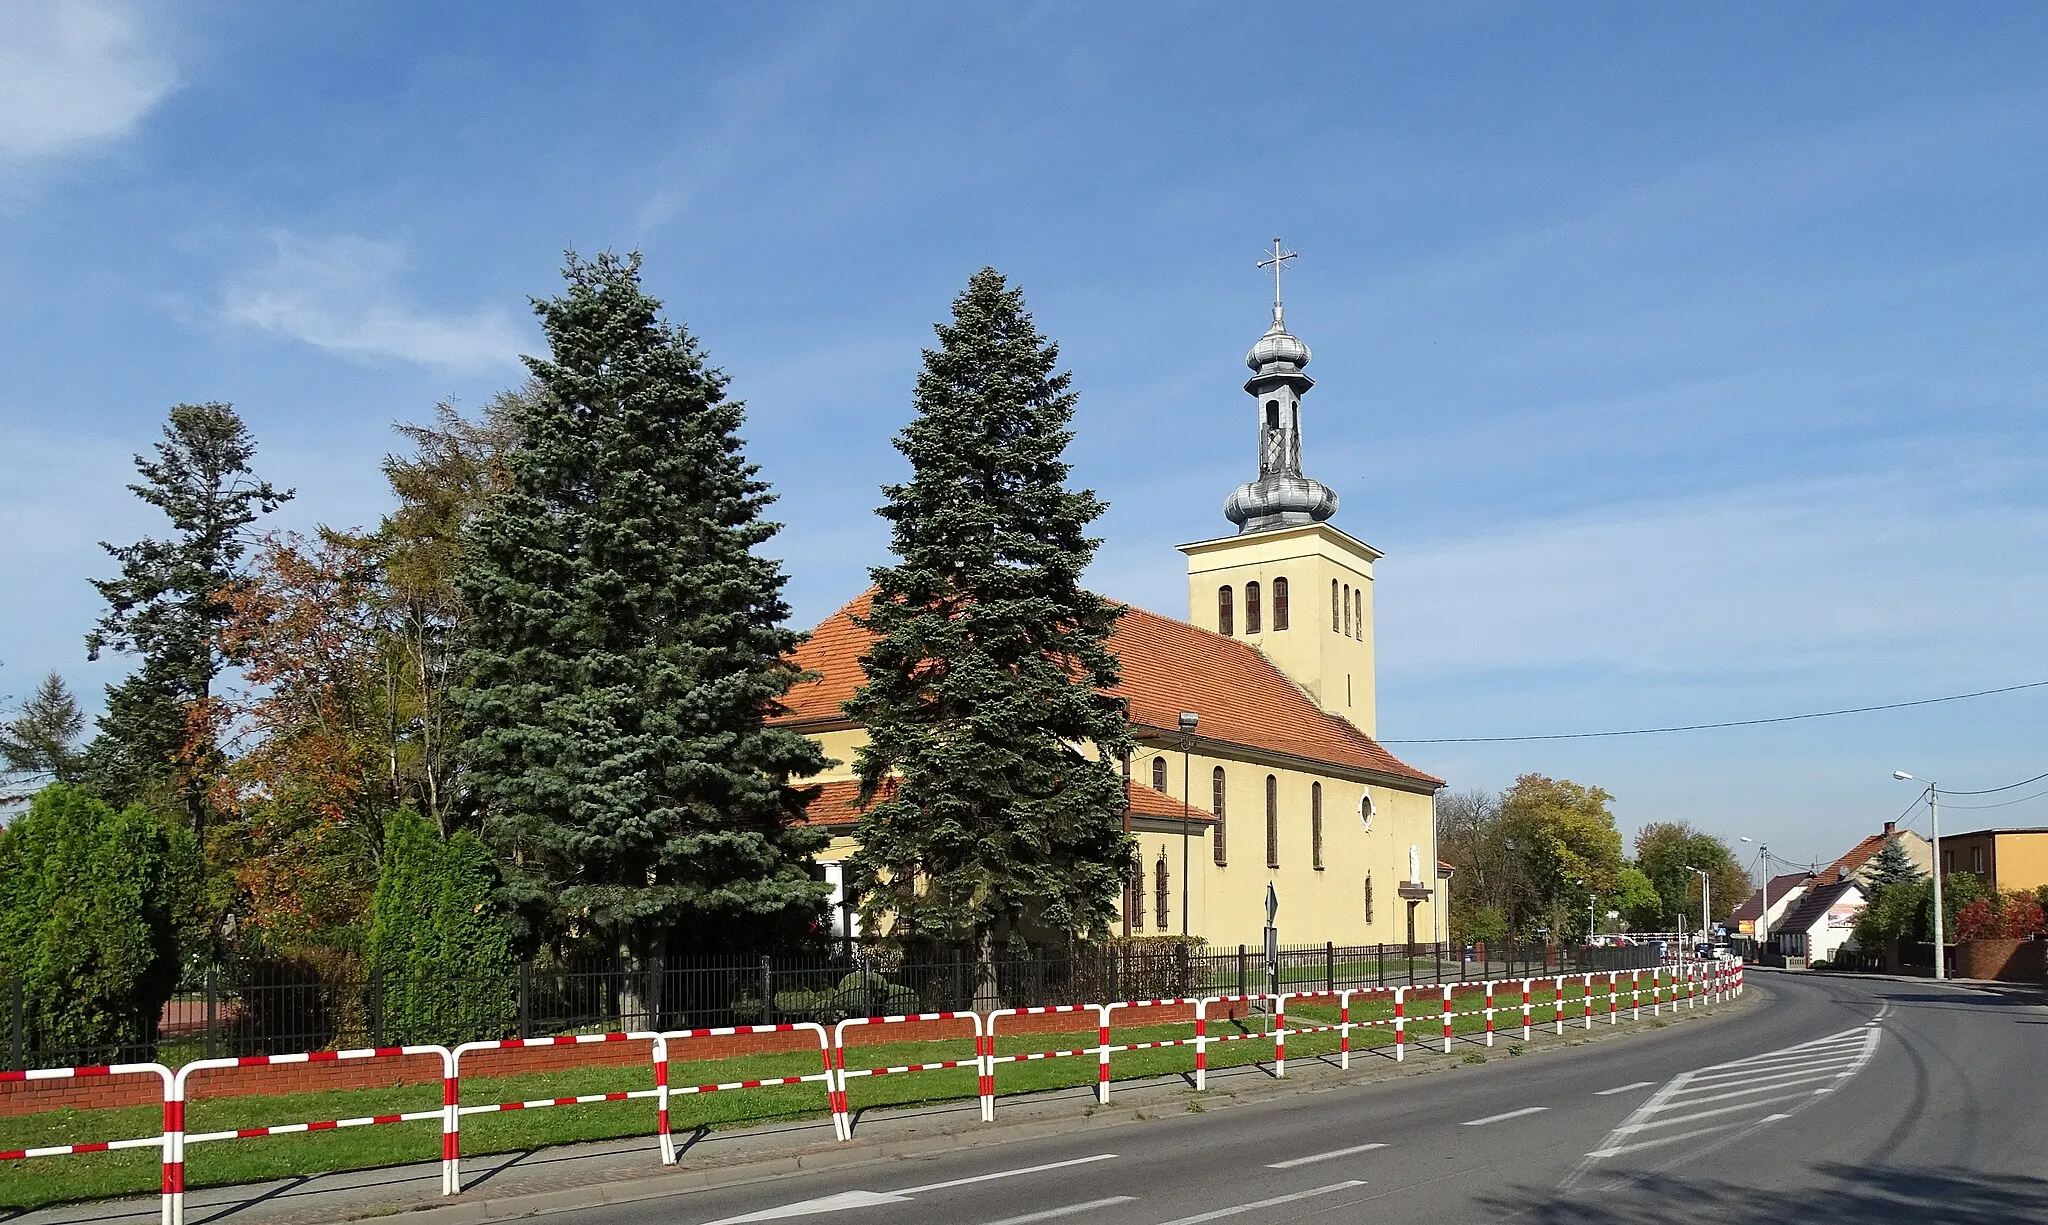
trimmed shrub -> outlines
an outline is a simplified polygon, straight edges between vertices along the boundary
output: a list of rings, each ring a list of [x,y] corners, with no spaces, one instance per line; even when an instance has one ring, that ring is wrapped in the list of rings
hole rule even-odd
[[[517,1023],[518,970],[505,913],[496,896],[500,878],[495,861],[480,840],[464,830],[443,842],[427,820],[407,809],[387,818],[384,853],[373,905],[367,960],[372,1025],[383,1043],[448,1043],[506,1037]]]
[[[177,986],[182,952],[200,938],[200,860],[189,832],[169,825],[139,805],[119,812],[79,787],[57,784],[38,792],[28,811],[0,832],[0,980],[17,980],[22,986],[25,1050],[47,1052],[58,1062],[143,1055],[154,1041],[162,1008]]]

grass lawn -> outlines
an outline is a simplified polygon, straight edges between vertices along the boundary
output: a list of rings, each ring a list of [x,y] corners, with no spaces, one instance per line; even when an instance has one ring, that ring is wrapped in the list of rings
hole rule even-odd
[[[437,1159],[440,1151],[440,1123],[428,1121],[195,1144],[187,1149],[187,1186],[200,1187]],[[520,1151],[556,1144],[646,1135],[652,1167],[656,1105],[652,1098],[463,1116],[464,1155]],[[26,1209],[61,1202],[153,1193],[160,1185],[160,1153],[149,1149],[0,1162],[0,1209]],[[195,1098],[188,1107],[188,1133],[435,1109],[442,1089],[436,1084],[262,1097]],[[671,1096],[671,1127],[678,1133],[824,1115],[828,1110],[822,1081],[741,1091]],[[160,1106],[0,1117],[0,1150],[150,1136],[161,1130]],[[463,1079],[463,1105],[652,1089],[652,1067],[598,1067],[520,1077]],[[849,1105],[855,1110],[969,1098],[976,1094],[976,1071],[970,1068],[849,1079]],[[812,1074],[821,1070],[817,1052],[671,1063],[671,1087]],[[997,1089],[1004,1094],[1090,1085],[1097,1079],[1097,1058],[1085,1055],[997,1065]],[[1211,1018],[1209,1036],[1259,1035],[1236,1041],[1211,1041],[1207,1064],[1217,1070],[1271,1060],[1270,1018],[1238,1007],[1237,1018]],[[972,1040],[963,1038],[849,1048],[847,1070],[972,1058]],[[1115,1053],[1111,1073],[1120,1080],[1193,1071],[1193,1047]],[[1069,1033],[997,1034],[998,1055],[1094,1046],[1093,1014],[1082,1013]],[[1407,1003],[1410,1047],[1441,1043],[1441,994],[1419,990]],[[1118,1012],[1111,1045],[1192,1037],[1193,1024],[1123,1024]],[[1338,1033],[1291,1034],[1286,1052],[1293,1061],[1336,1053]],[[1287,1015],[1290,1027],[1335,1024],[1337,1006],[1296,1000]],[[1496,1027],[1504,1037],[1519,1026],[1520,991],[1496,994]],[[1384,1024],[1353,1030],[1354,1053],[1393,1046],[1394,1028]],[[1545,978],[1532,986],[1532,1022],[1551,1022],[1556,1014],[1552,982]],[[1392,1019],[1391,997],[1372,995],[1352,1007],[1353,1023]],[[1583,984],[1566,980],[1566,1026],[1583,1025]],[[1483,1015],[1454,1017],[1454,1035],[1484,1033]],[[1607,1013],[1607,985],[1603,974],[1592,985],[1596,1022]],[[1453,1010],[1470,1012],[1483,1006],[1480,992],[1459,991]],[[1618,982],[1621,1014],[1632,1008],[1625,974]],[[1650,1006],[1647,976],[1642,1005]]]

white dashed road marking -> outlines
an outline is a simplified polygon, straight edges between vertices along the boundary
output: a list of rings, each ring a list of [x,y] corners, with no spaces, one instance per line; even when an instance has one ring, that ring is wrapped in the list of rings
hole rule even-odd
[[[1385,1143],[1368,1143],[1337,1150],[1305,1156],[1268,1164],[1266,1168],[1283,1170],[1360,1153],[1386,1148]]]
[[[1595,1096],[1606,1096],[1619,1094],[1642,1088],[1649,1087],[1657,1082],[1651,1081],[1642,1081],[1595,1092]]]
[[[1245,1204],[1219,1209],[1166,1222],[1161,1225],[1195,1225],[1269,1207],[1276,1206],[1352,1188],[1367,1185],[1361,1180],[1348,1180],[1343,1182]]]
[[[1548,1107],[1529,1107],[1465,1122],[1461,1125],[1471,1127],[1482,1126],[1526,1116],[1546,1111]]]
[[[1135,1201],[1135,1196],[1116,1196],[1103,1199],[1048,1209],[987,1223],[987,1225],[1034,1225],[1034,1223],[1062,1218],[1101,1208]]]

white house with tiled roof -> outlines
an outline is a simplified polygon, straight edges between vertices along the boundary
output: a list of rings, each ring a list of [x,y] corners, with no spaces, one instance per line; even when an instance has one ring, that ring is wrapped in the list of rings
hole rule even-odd
[[[1327,522],[1338,506],[1335,493],[1301,474],[1300,397],[1310,388],[1308,347],[1287,332],[1277,301],[1271,326],[1250,353],[1260,476],[1232,492],[1224,508],[1237,533],[1181,546],[1190,570],[1190,615],[1185,623],[1135,608],[1123,613],[1111,641],[1139,748],[1129,764],[1129,827],[1139,847],[1122,916],[1130,935],[1191,933],[1221,947],[1261,944],[1267,885],[1277,892],[1282,943],[1436,942],[1444,912],[1434,840],[1434,796],[1442,781],[1394,757],[1375,740],[1372,568],[1380,553]],[[818,678],[793,689],[777,722],[810,733],[839,764],[809,782],[821,784],[808,819],[844,830],[821,857],[831,881],[852,849],[858,789],[851,763],[866,734],[842,709],[864,680],[859,662],[872,638],[855,623],[870,599],[863,594],[817,627],[794,660]],[[1183,714],[1196,716],[1192,732],[1182,731]]]

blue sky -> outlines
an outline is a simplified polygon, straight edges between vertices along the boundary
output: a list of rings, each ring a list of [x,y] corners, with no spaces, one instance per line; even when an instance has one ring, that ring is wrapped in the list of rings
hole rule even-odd
[[[1289,324],[1316,349],[1305,419],[1307,468],[1342,494],[1339,525],[1379,547],[1380,734],[1391,741],[1701,722],[1896,701],[2048,678],[2048,483],[2044,451],[2048,9],[2037,6],[1230,5],[168,5],[0,0],[0,585],[0,693],[57,667],[92,700],[120,666],[83,661],[102,541],[157,529],[122,486],[173,401],[231,399],[259,434],[263,473],[300,492],[277,526],[372,525],[387,505],[376,461],[443,397],[473,406],[516,379],[538,336],[525,297],[553,292],[563,248],[643,250],[649,287],[697,334],[749,404],[751,452],[778,488],[792,604],[807,625],[857,590],[885,547],[876,487],[903,474],[891,446],[928,330],[975,267],[992,263],[1016,279],[1076,378],[1076,474],[1111,501],[1093,584],[1119,599],[1184,614],[1182,542],[1228,531],[1219,503],[1254,467],[1241,356],[1266,322],[1268,285],[1252,264],[1275,233],[1303,253],[1289,281]],[[1531,770],[1607,786],[1625,828],[1676,817],[1823,860],[1912,800],[1894,767],[1975,789],[2048,771],[2048,689],[1890,714],[1676,737],[1400,750],[1458,786],[1498,787]],[[1946,816],[1947,829],[2048,822],[2047,800]]]

